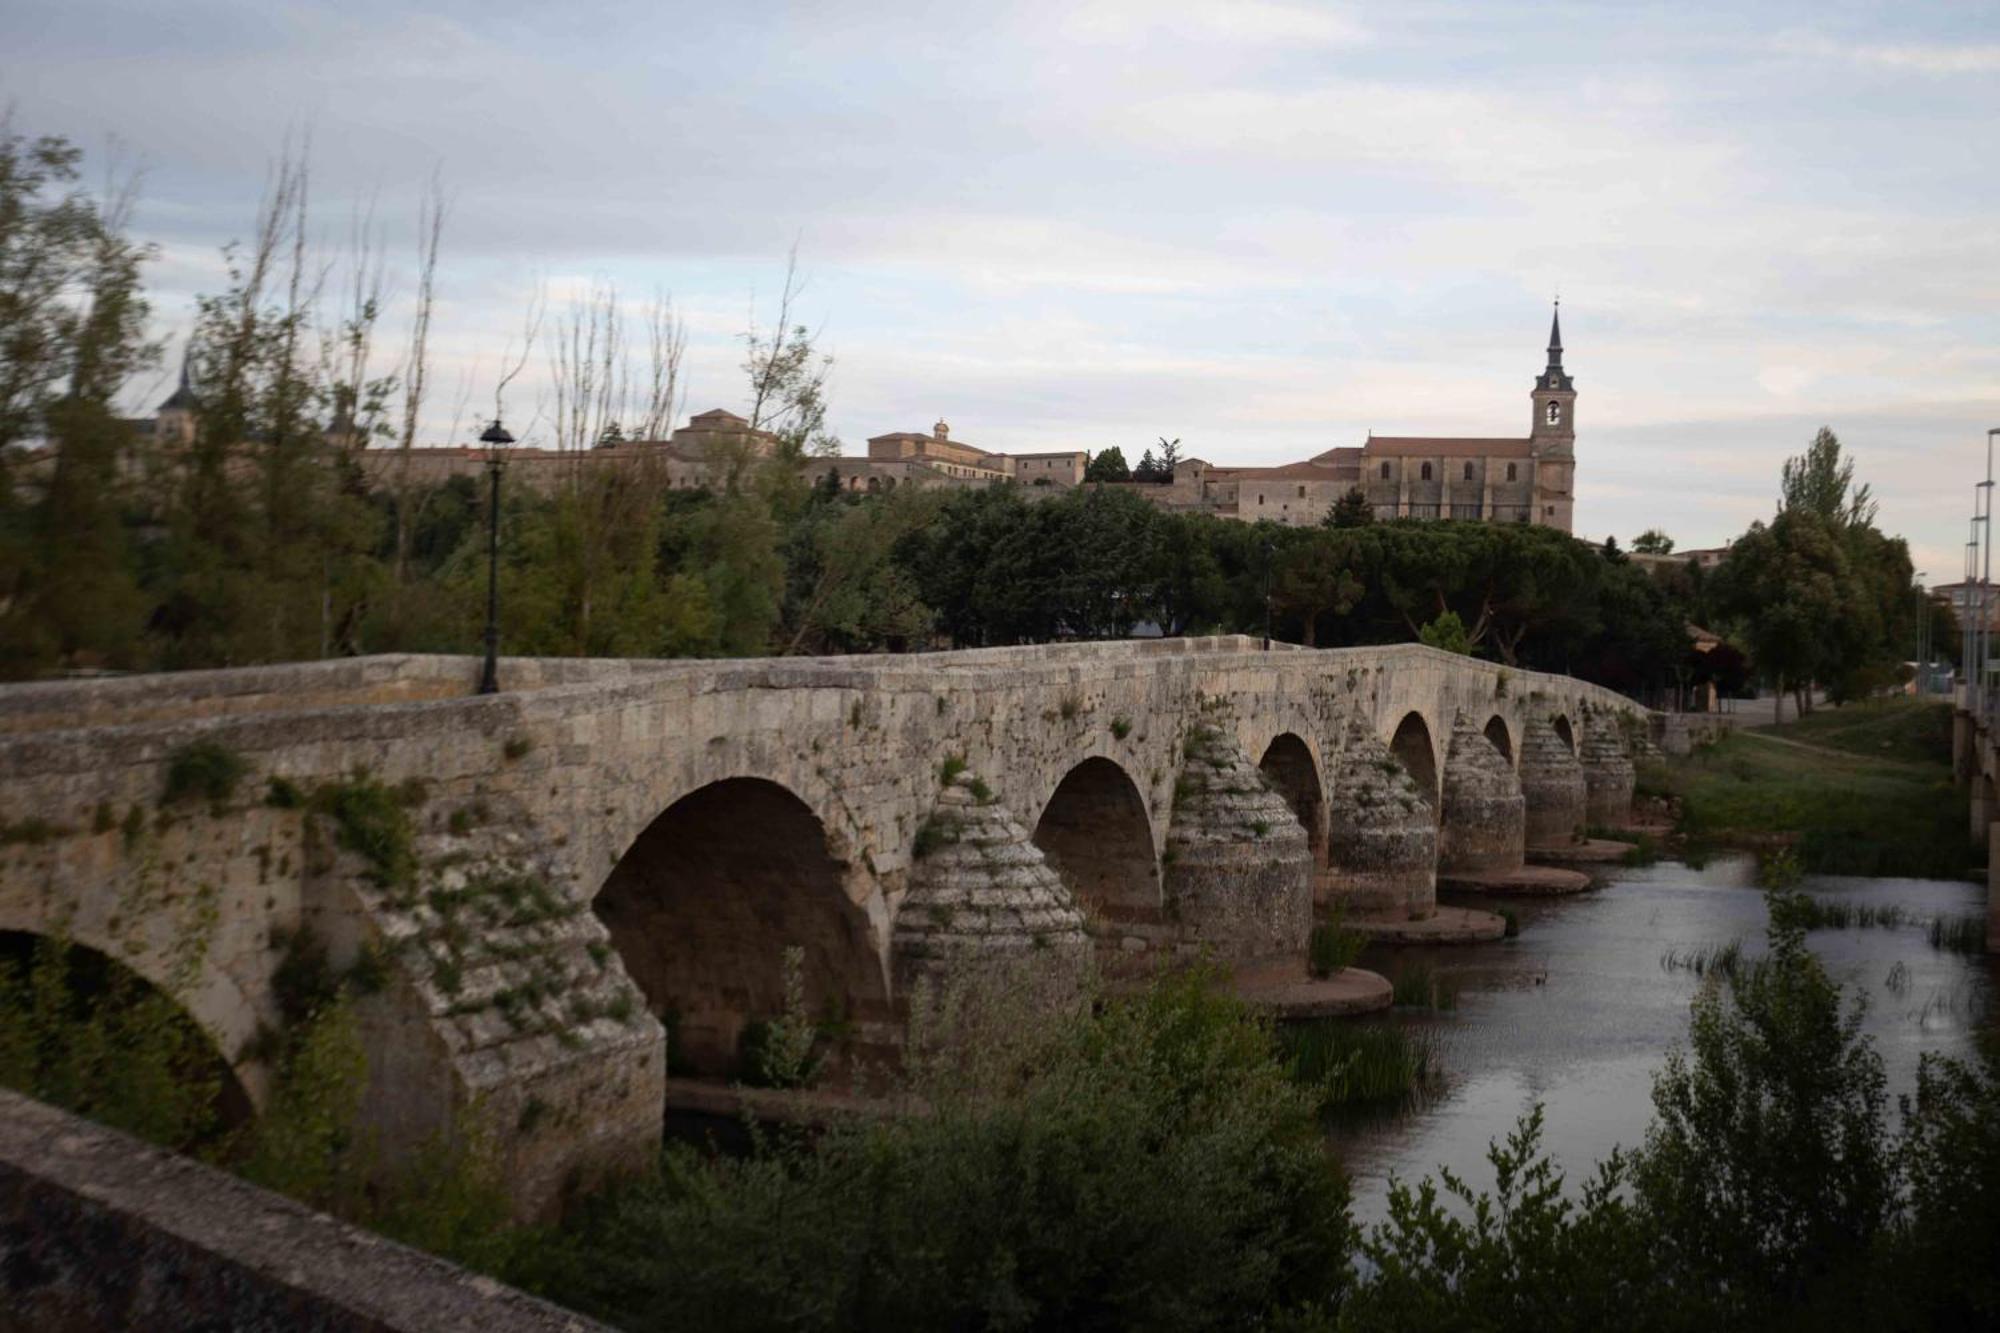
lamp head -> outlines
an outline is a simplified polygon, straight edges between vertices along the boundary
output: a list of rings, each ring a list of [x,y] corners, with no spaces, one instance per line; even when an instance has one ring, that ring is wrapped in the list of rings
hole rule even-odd
[[[502,425],[500,419],[496,417],[488,428],[479,437],[481,442],[490,446],[499,447],[515,444],[515,439]]]

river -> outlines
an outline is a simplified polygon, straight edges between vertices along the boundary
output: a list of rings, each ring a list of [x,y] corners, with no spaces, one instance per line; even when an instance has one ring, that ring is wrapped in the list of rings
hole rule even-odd
[[[1650,1083],[1673,1043],[1685,1041],[1691,1000],[1702,982],[1692,972],[1664,967],[1662,955],[1744,940],[1746,952],[1762,952],[1766,914],[1750,857],[1721,855],[1700,869],[1672,862],[1604,872],[1602,888],[1568,898],[1512,902],[1522,925],[1519,937],[1486,945],[1367,951],[1359,964],[1392,975],[1398,967],[1425,960],[1460,988],[1455,1010],[1374,1020],[1433,1025],[1441,1038],[1443,1074],[1438,1087],[1409,1109],[1347,1121],[1333,1128],[1334,1143],[1353,1177],[1355,1217],[1366,1224],[1383,1217],[1390,1177],[1413,1181],[1446,1165],[1480,1189],[1493,1183],[1485,1152],[1538,1101],[1545,1107],[1544,1146],[1575,1184],[1615,1147],[1639,1145],[1651,1118]],[[1849,998],[1866,998],[1865,1031],[1883,1057],[1891,1100],[1911,1089],[1922,1052],[1965,1053],[1992,1007],[1998,973],[1989,959],[1934,949],[1925,932],[1930,918],[1981,910],[1985,891],[1975,883],[1810,876],[1798,887],[1824,900],[1901,907],[1911,918],[1901,926],[1815,930],[1808,941]]]

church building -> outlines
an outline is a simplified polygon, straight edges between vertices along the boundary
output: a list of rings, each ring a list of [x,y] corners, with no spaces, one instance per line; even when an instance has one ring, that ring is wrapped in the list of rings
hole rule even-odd
[[[1378,519],[1445,518],[1537,523],[1573,532],[1575,381],[1564,369],[1558,311],[1552,321],[1547,363],[1532,382],[1530,432],[1524,437],[1371,436],[1360,446],[1335,447],[1302,462],[1266,468],[1217,468],[1196,457],[1180,460],[1169,485],[1135,484],[1134,490],[1166,508],[1210,513],[1251,522],[1267,520],[1291,526],[1311,526],[1323,520],[1335,502],[1359,488]]]

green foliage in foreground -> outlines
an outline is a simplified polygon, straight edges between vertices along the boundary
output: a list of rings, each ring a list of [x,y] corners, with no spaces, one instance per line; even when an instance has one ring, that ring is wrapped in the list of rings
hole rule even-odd
[[[1777,744],[1758,733],[1731,734],[1691,756],[1647,769],[1647,785],[1678,797],[1682,804],[1681,833],[1705,841],[1728,842],[1732,837],[1798,833],[1793,851],[1798,868],[1807,873],[1965,878],[1971,857],[1964,826],[1963,802],[1944,763],[1903,761]],[[1913,722],[1929,724],[1924,713],[1909,709]]]
[[[833,1128],[815,1142],[772,1140],[750,1159],[708,1158],[682,1147],[668,1152],[658,1173],[596,1198],[550,1251],[536,1283],[564,1303],[636,1328],[1199,1328],[1256,1326],[1274,1312],[1327,1306],[1348,1281],[1347,1190],[1319,1135],[1312,1096],[1292,1084],[1273,1057],[1269,1031],[1197,975],[1166,981],[1141,995],[1107,1000],[1094,1012],[1035,1034],[975,1078],[919,1076],[929,1114]]]
[[[509,1197],[495,1150],[476,1114],[420,1149],[407,1164],[390,1169],[358,1122],[369,1070],[351,1005],[378,964],[367,959],[310,991],[316,999],[263,1041],[276,1068],[264,1112],[252,1119],[225,1061],[177,1000],[198,974],[207,936],[198,923],[184,928],[176,942],[170,991],[155,987],[112,960],[59,938],[40,938],[0,959],[0,1084],[166,1147],[188,1152],[317,1208],[452,1259],[494,1272],[513,1265],[533,1234],[511,1225]]]
[[[1899,1135],[1888,1131],[1881,1062],[1805,940],[1795,902],[1774,894],[1769,950],[1760,965],[1713,978],[1696,999],[1689,1040],[1654,1081],[1655,1120],[1641,1149],[1605,1161],[1579,1194],[1568,1194],[1541,1147],[1538,1111],[1491,1153],[1497,1189],[1482,1194],[1454,1177],[1392,1189],[1390,1216],[1362,1245],[1375,1270],[1323,1324],[1344,1329],[1650,1330],[1991,1328],[2000,1323],[2000,1272],[1991,1261],[2000,1243],[2000,1045],[1991,1044],[1977,1063],[1926,1057]]]

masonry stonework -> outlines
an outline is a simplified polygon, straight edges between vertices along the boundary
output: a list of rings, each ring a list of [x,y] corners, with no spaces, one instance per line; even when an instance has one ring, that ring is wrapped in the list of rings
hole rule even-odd
[[[856,1042],[893,1045],[911,979],[959,957],[1005,955],[1073,966],[1082,922],[1095,960],[1211,946],[1236,957],[1301,947],[1316,873],[1329,894],[1376,892],[1421,912],[1430,900],[1415,801],[1432,808],[1443,786],[1439,857],[1481,842],[1487,817],[1513,800],[1512,855],[1520,859],[1519,786],[1481,730],[1496,717],[1517,735],[1529,714],[1563,718],[1586,745],[1598,727],[1646,727],[1636,706],[1597,687],[1410,646],[1314,651],[1230,637],[1017,648],[879,658],[705,662],[502,660],[500,695],[474,696],[475,659],[398,657],[0,688],[0,870],[0,930],[67,935],[175,994],[214,1040],[254,1104],[269,1086],[254,1034],[281,1021],[272,983],[287,939],[311,924],[345,963],[365,945],[383,950],[392,976],[363,1019],[378,1090],[369,1109],[389,1151],[408,1151],[473,1105],[494,1108],[527,1212],[546,1207],[564,1178],[634,1160],[657,1139],[666,1077],[729,1076],[745,1024],[778,1012],[786,950],[800,950],[810,1005],[846,1015]],[[412,796],[414,878],[389,886],[324,812],[266,803],[271,778],[310,794],[353,782],[356,771]],[[228,800],[162,804],[167,768],[195,741],[234,753],[250,775]],[[917,855],[923,828],[942,809],[964,817],[978,844]],[[1380,882],[1341,879],[1372,864]],[[947,758],[964,779],[940,788]],[[188,967],[189,932],[206,942]]]

